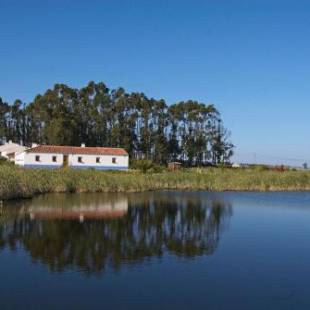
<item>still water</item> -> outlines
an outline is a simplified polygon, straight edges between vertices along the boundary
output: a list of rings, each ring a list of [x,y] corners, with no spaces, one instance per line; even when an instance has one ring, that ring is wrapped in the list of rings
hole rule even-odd
[[[132,194],[63,194],[41,196],[31,200],[7,203],[0,206],[0,309],[246,309],[310,309],[310,193],[241,193],[177,192],[176,191]]]

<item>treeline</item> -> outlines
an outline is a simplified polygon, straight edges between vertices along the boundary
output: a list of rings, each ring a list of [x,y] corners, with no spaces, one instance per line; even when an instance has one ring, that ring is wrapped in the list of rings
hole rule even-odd
[[[42,95],[37,95],[33,101],[27,104],[18,99],[12,104],[5,103],[0,97],[0,135],[2,141],[9,140],[29,146],[33,142],[41,144],[70,145],[79,145],[84,142],[88,146],[100,146],[123,147],[129,152],[131,158],[149,159],[162,164],[172,160],[182,161],[190,165],[201,165],[210,162],[216,164],[228,161],[233,153],[233,146],[229,139],[229,132],[223,127],[220,114],[214,106],[190,100],[181,102],[168,106],[165,101],[148,98],[145,94],[136,92],[128,93],[122,88],[110,89],[103,83],[90,82],[87,86],[80,89],[75,89],[63,84],[56,84],[53,89],[49,89]]]

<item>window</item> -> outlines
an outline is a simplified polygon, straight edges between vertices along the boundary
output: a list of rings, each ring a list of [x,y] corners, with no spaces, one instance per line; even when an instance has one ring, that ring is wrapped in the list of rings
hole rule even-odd
[[[97,157],[96,159],[96,163],[100,163],[100,157]]]
[[[57,162],[57,156],[52,156],[52,160],[53,162]]]
[[[35,156],[35,161],[38,162],[40,161],[40,156],[38,155]]]
[[[114,156],[112,159],[112,163],[115,164],[116,164],[116,158]]]
[[[78,157],[78,162],[81,163],[82,163],[82,157]]]

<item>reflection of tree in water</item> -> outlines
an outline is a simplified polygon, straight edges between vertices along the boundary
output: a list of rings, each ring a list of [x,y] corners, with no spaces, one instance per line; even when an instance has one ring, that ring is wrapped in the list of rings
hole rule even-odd
[[[29,215],[19,216],[7,225],[0,225],[0,247],[9,247],[13,249],[20,244],[30,253],[33,260],[47,264],[52,271],[61,271],[67,268],[77,268],[89,273],[97,273],[102,271],[108,266],[118,269],[125,263],[138,262],[144,259],[154,257],[160,257],[166,252],[177,255],[187,257],[213,253],[217,246],[221,230],[227,218],[231,217],[231,206],[219,201],[183,196],[181,197],[176,196],[156,195],[150,197],[141,195],[129,200],[129,206],[127,214],[121,218],[102,220],[88,220],[81,223],[76,220],[31,220]]]

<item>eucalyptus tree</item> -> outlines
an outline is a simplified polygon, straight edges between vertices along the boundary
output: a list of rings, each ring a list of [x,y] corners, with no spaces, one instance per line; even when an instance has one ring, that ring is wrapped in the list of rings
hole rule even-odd
[[[167,163],[169,156],[169,147],[167,135],[168,117],[167,106],[164,100],[157,100],[159,101],[153,99],[153,118],[153,150],[154,148],[153,156],[153,160],[159,163]]]
[[[221,121],[219,121],[216,130],[213,130],[211,134],[211,146],[212,162],[216,164],[224,163],[228,161],[229,159],[233,154],[233,150],[234,146],[230,141],[230,132],[225,128],[223,126]]]
[[[7,136],[8,132],[8,119],[10,108],[8,103],[4,102],[3,101],[1,97],[0,98],[0,141],[5,139],[4,138]]]
[[[148,159],[163,164],[170,160],[180,160],[189,165],[202,165],[210,161],[216,164],[227,161],[232,154],[233,146],[229,140],[229,133],[224,127],[219,113],[213,105],[207,105],[193,100],[183,101],[168,106],[165,101],[147,97],[144,93],[137,92],[127,93],[124,88],[109,89],[103,82],[97,83],[91,81],[86,86],[79,89],[72,88],[64,84],[56,84],[41,95],[37,95],[32,102],[26,105],[19,100],[9,105],[0,100],[0,136],[29,145],[33,142],[51,144],[66,145],[78,145],[85,143],[90,146],[101,146],[124,147],[129,153],[131,158],[139,158]]]

